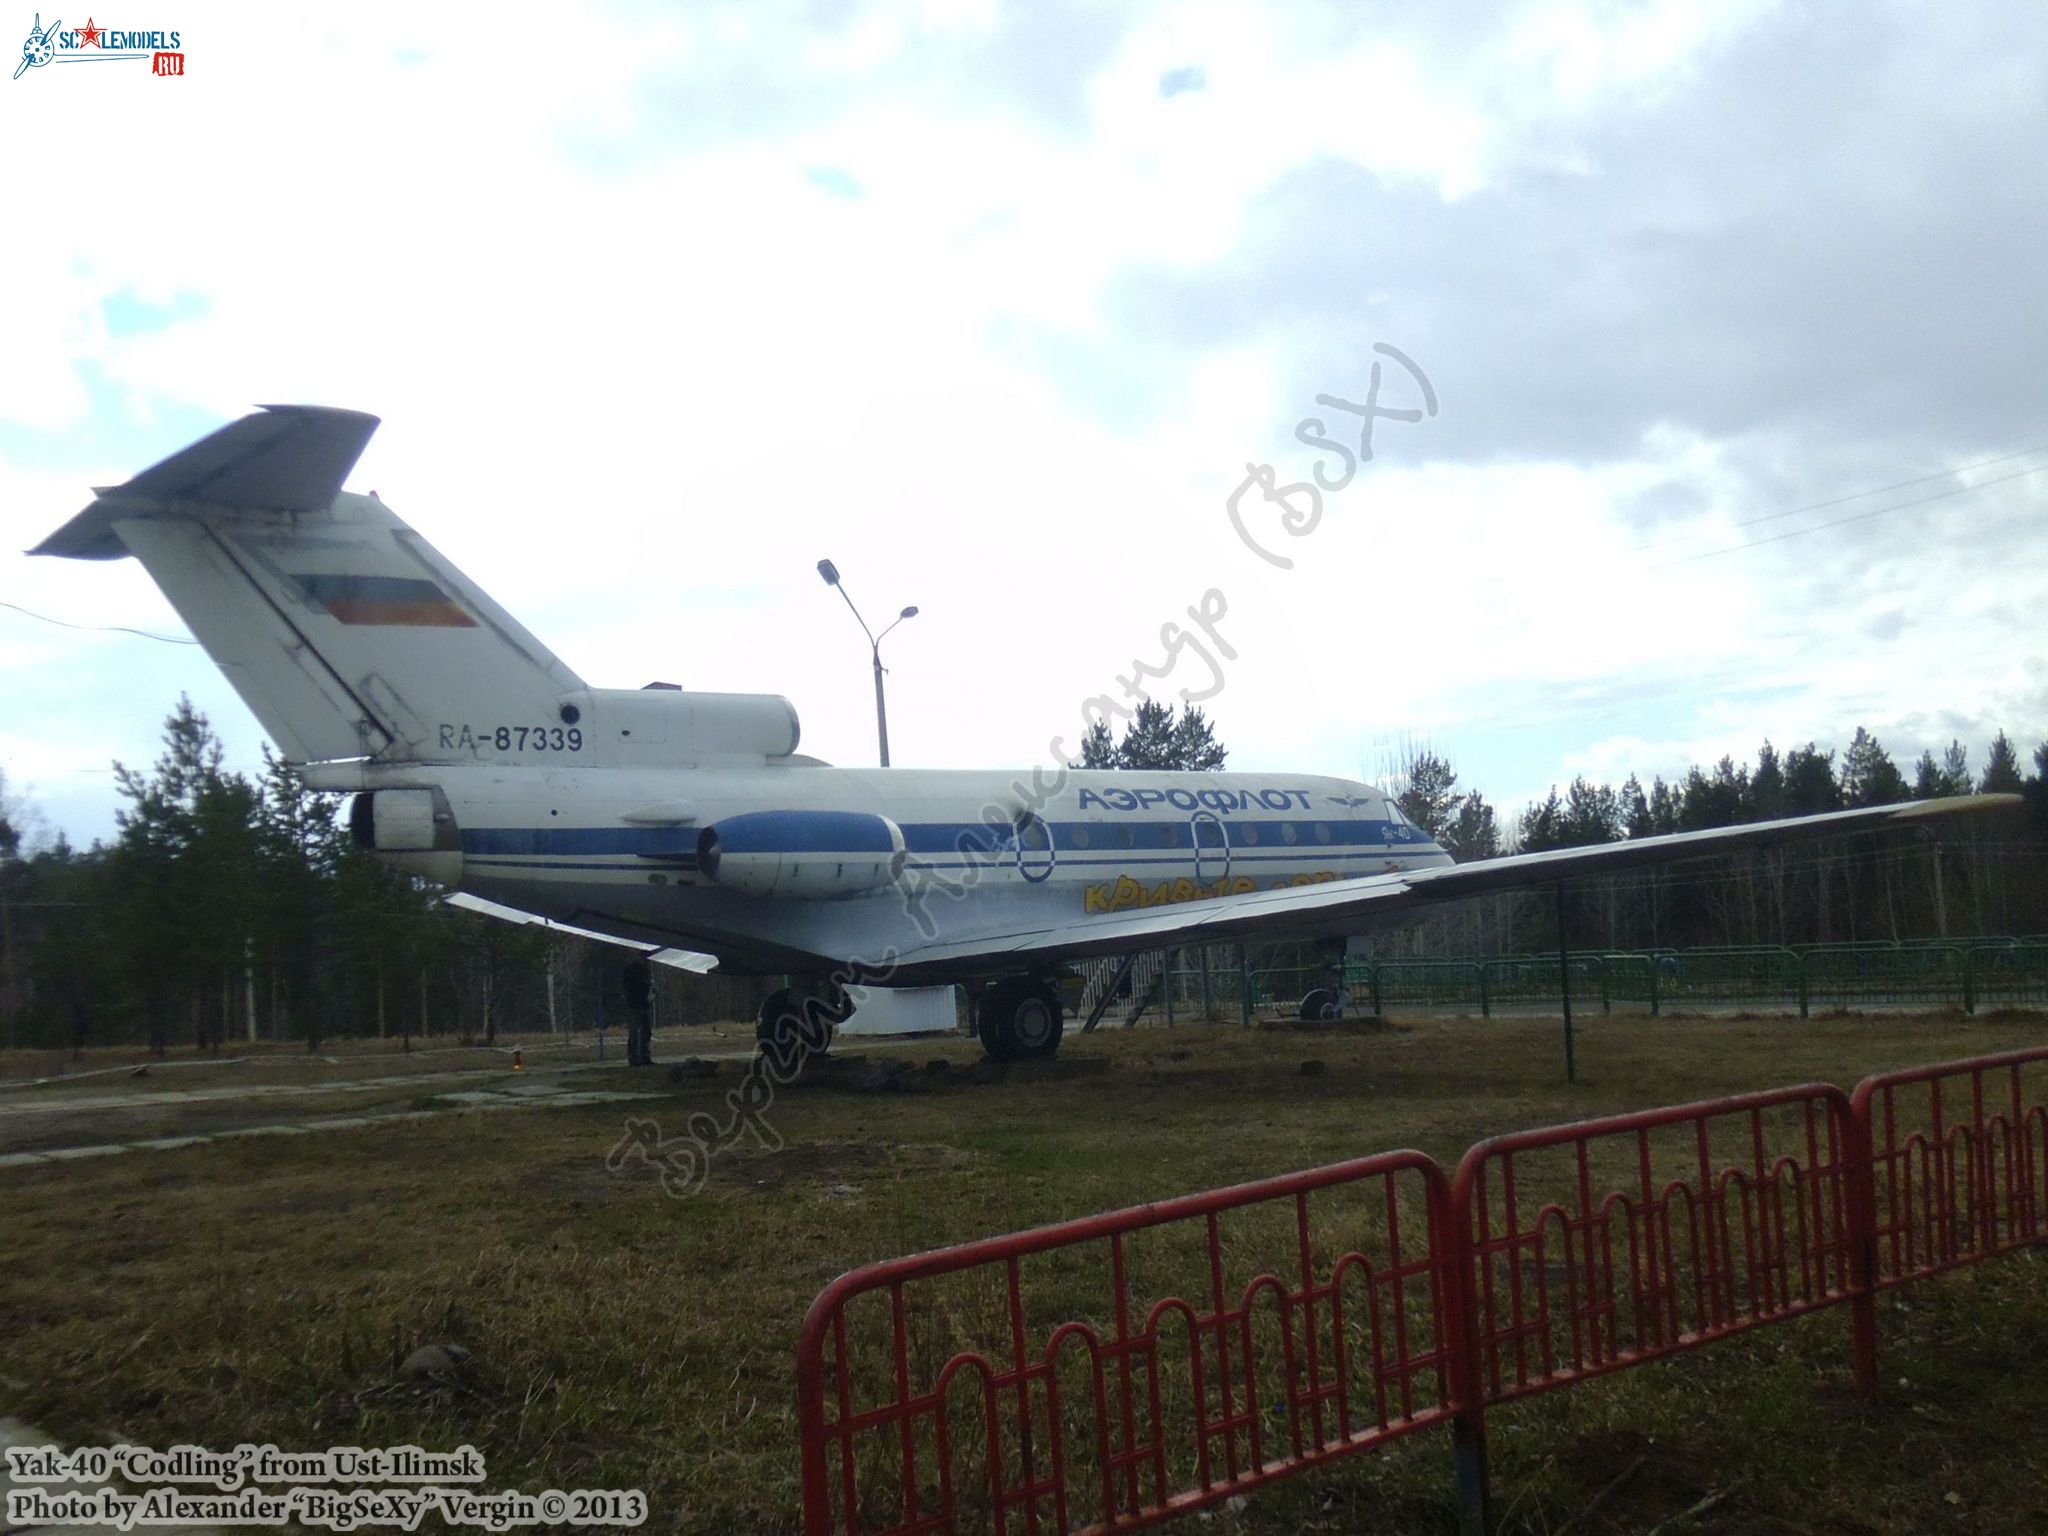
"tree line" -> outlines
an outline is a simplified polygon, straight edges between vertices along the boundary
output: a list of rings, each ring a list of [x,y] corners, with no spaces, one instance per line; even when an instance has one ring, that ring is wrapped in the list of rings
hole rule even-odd
[[[341,797],[314,792],[267,748],[260,776],[229,772],[208,720],[183,698],[165,721],[161,754],[147,771],[114,765],[121,801],[115,838],[84,849],[28,837],[30,814],[0,786],[0,1045],[186,1044],[217,1049],[250,1039],[318,1044],[337,1035],[446,1036],[491,1042],[500,1028],[577,1030],[619,1016],[613,949],[536,925],[517,926],[444,905],[436,888],[398,873],[355,846],[337,814]],[[1634,774],[1618,786],[1579,777],[1512,817],[1502,815],[1435,750],[1411,747],[1389,785],[1406,815],[1461,860],[1601,843],[1942,795],[2013,792],[2025,798],[2024,816],[1971,818],[1924,833],[1865,834],[1571,882],[1566,925],[1573,944],[1613,948],[1854,942],[2048,931],[2048,741],[2033,751],[2030,774],[2002,731],[1978,773],[1960,741],[1905,770],[1862,728],[1841,755],[1810,742],[1781,753],[1767,740],[1752,762],[1721,761],[1645,787]],[[1448,905],[1373,941],[1380,953],[1470,955],[1539,950],[1556,941],[1550,896],[1513,893]],[[1082,745],[1084,767],[1219,770],[1229,754],[1203,711],[1145,703],[1117,739],[1100,723]],[[680,974],[657,966],[657,1017],[664,1022],[750,1016],[767,982]]]
[[[263,772],[254,778],[223,768],[223,747],[204,715],[182,697],[163,725],[162,752],[147,771],[114,764],[121,802],[115,838],[80,851],[60,835],[36,848],[27,835],[30,812],[0,789],[0,1046],[187,1045],[218,1049],[253,1040],[302,1042],[309,1051],[335,1036],[445,1036],[490,1043],[501,1028],[588,1029],[603,1015],[616,1028],[622,1021],[614,948],[536,925],[516,925],[444,905],[438,888],[399,873],[354,845],[338,812],[342,797],[310,791],[292,767],[265,748]],[[657,966],[657,1016],[668,1022],[747,1014],[758,999],[754,983],[690,977]]]
[[[1981,773],[1972,771],[1966,746],[1955,739],[1940,757],[1924,751],[1909,778],[1873,734],[1860,726],[1840,756],[1810,741],[1782,753],[1766,739],[1751,763],[1726,756],[1711,767],[1693,766],[1672,782],[1655,776],[1647,789],[1633,773],[1619,787],[1580,776],[1531,805],[1505,826],[1480,792],[1459,789],[1457,771],[1442,754],[1412,747],[1395,775],[1396,799],[1406,814],[1461,860],[1593,845],[1916,800],[1987,793],[2021,795],[2020,815],[1973,817],[1918,829],[1863,833],[1572,882],[1566,927],[1573,942],[1615,948],[1741,944],[1824,944],[2040,932],[2048,923],[2042,852],[2048,835],[2048,741],[2035,748],[2030,776],[2006,732],[1996,734]],[[1541,947],[1556,926],[1547,898],[1477,898],[1436,914],[1407,937],[1415,950],[1494,953]]]
[[[1394,766],[1387,785],[1405,814],[1460,862],[1636,839],[1923,799],[1986,793],[2022,795],[2025,817],[1973,819],[1922,832],[1859,833],[1811,843],[1570,882],[1565,921],[1571,942],[1613,948],[1747,944],[1839,943],[2040,931],[2048,926],[2048,893],[2043,892],[2043,838],[2048,835],[2048,741],[2035,748],[2031,776],[2006,732],[1995,735],[1981,774],[1972,770],[1968,748],[1957,739],[1940,755],[1924,751],[1908,777],[1874,735],[1860,726],[1841,755],[1811,741],[1782,752],[1766,739],[1752,763],[1731,758],[1645,785],[1634,773],[1618,786],[1579,777],[1513,816],[1503,816],[1478,789],[1460,788],[1458,771],[1443,754],[1411,743]],[[1387,943],[1397,953],[1493,954],[1542,949],[1556,941],[1556,912],[1550,896],[1509,893],[1448,905],[1401,927]],[[1206,770],[1222,769],[1229,753],[1202,710],[1141,703],[1119,739],[1099,720],[1083,743],[1081,767]]]

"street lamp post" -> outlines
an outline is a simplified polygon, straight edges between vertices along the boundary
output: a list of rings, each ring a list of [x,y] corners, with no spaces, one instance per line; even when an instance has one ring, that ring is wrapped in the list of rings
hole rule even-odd
[[[896,619],[878,635],[871,631],[842,584],[837,567],[828,558],[817,562],[818,572],[826,583],[839,591],[870,641],[876,702],[880,765],[886,768],[890,766],[884,686],[884,670],[879,653],[880,640],[906,619],[916,616],[919,610],[915,605],[903,608]]]

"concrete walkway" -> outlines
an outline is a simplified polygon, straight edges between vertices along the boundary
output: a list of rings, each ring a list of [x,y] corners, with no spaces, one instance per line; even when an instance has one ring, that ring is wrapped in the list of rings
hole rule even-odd
[[[53,1493],[88,1493],[107,1485],[84,1482],[62,1483],[31,1481],[18,1485],[10,1476],[4,1452],[10,1448],[43,1448],[59,1443],[16,1418],[0,1416],[0,1529],[7,1536],[134,1536],[113,1525],[70,1524],[58,1526],[17,1525],[7,1520],[6,1494],[17,1486],[46,1488]],[[170,1536],[227,1536],[214,1528],[183,1525],[137,1526],[137,1530],[166,1533]],[[125,1437],[108,1435],[109,1443],[120,1443]],[[58,1446],[66,1452],[76,1448]]]
[[[453,1113],[554,1106],[561,1107],[642,1100],[664,1096],[657,1091],[570,1090],[546,1079],[520,1078],[497,1090],[452,1092],[439,1095],[436,1106],[365,1115],[322,1116],[193,1134],[0,1154],[0,1168],[57,1163],[137,1151],[165,1150],[249,1137],[315,1135],[332,1131],[383,1125]],[[419,1080],[408,1078],[385,1081],[410,1084]],[[127,1099],[115,1101],[121,1105],[137,1102]],[[470,1078],[477,1074],[449,1074]]]

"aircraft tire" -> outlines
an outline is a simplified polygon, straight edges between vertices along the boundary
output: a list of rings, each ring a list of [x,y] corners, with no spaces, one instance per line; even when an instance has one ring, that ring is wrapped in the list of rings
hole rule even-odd
[[[756,1026],[757,1047],[778,1067],[790,1071],[807,1054],[823,1055],[829,1048],[838,1023],[850,1014],[851,1008],[805,1009],[809,996],[802,988],[779,988],[762,1003]]]
[[[1064,1012],[1057,990],[1033,977],[1016,976],[998,982],[983,994],[976,1016],[977,1033],[990,1059],[1004,1062],[1051,1058],[1057,1051],[1064,1033]]]
[[[1342,998],[1334,988],[1319,988],[1310,991],[1300,1000],[1299,1019],[1305,1022],[1328,1022],[1342,1017]]]

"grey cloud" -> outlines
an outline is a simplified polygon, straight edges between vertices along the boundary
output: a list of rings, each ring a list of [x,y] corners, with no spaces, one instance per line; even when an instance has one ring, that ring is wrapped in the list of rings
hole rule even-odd
[[[1724,440],[1781,438],[1898,445],[1897,462],[1918,464],[1939,451],[1994,451],[2045,436],[2037,268],[2048,234],[2048,169],[2030,147],[2048,141],[2048,109],[2038,91],[2010,91],[1990,106],[1965,83],[2040,75],[2048,61],[2048,15],[2008,8],[1978,29],[1948,13],[1857,8],[1791,16],[1764,27],[1659,102],[1609,110],[1567,146],[1593,168],[1586,176],[1524,167],[1458,203],[1345,163],[1307,164],[1281,179],[1249,214],[1245,244],[1207,272],[1132,272],[1115,287],[1109,307],[1126,337],[1181,354],[1256,339],[1290,347],[1304,399],[1362,370],[1373,340],[1393,340],[1427,366],[1447,402],[1431,451],[1466,461],[1533,456],[1588,461],[1630,454],[1653,426],[1672,425]],[[1763,488],[1797,498],[1803,474],[1777,476],[1758,463]]]

